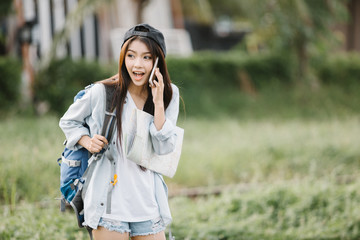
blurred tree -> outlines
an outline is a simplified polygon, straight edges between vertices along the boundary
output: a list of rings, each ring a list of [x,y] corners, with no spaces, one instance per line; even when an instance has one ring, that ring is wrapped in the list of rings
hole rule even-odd
[[[208,0],[181,0],[182,7],[187,20],[194,21],[203,24],[207,24],[212,25],[214,22],[213,10],[212,6]],[[220,2],[215,5],[215,7],[220,7],[222,2]]]
[[[298,79],[304,79],[308,76],[309,56],[309,50],[311,46],[320,45],[326,45],[334,39],[333,29],[334,25],[346,19],[348,14],[346,4],[348,0],[254,0],[250,1],[246,0],[229,0],[225,1],[211,0],[182,0],[185,10],[186,18],[195,19],[200,22],[205,18],[209,23],[213,23],[215,19],[225,15],[229,17],[236,22],[242,22],[241,26],[251,26],[251,33],[248,37],[247,41],[253,47],[252,50],[258,50],[260,45],[261,48],[270,49],[277,51],[286,51],[295,55],[298,65]],[[201,10],[201,6],[208,5],[207,10],[212,12],[205,14]]]
[[[72,9],[66,17],[64,27],[61,31],[57,32],[54,36],[51,48],[49,54],[42,59],[40,64],[42,68],[47,66],[55,56],[57,47],[60,43],[65,41],[69,37],[72,32],[80,27],[86,17],[90,14],[95,12],[95,11],[100,9],[106,5],[111,3],[115,0],[79,0],[76,8]]]
[[[220,9],[227,10],[232,17],[236,16],[236,12],[252,22],[253,40],[264,47],[271,48],[278,51],[288,51],[296,56],[298,67],[298,79],[304,79],[308,76],[309,56],[309,50],[311,45],[315,45],[320,43],[325,44],[330,43],[334,36],[333,31],[334,25],[346,19],[347,13],[346,0],[266,0],[254,0],[250,1],[244,0],[232,0],[219,2],[214,0],[209,0],[213,6],[213,9]]]
[[[142,15],[144,14],[142,14],[144,9],[149,2],[149,0],[133,0],[136,4],[136,19],[137,23],[141,23],[143,22],[143,18]]]
[[[308,75],[309,48],[311,44],[316,44],[320,42],[326,44],[333,36],[333,26],[341,21],[346,19],[347,15],[346,1],[342,0],[270,0],[265,2],[262,0],[253,0],[250,5],[249,1],[240,0],[241,6],[246,17],[250,19],[254,25],[254,33],[261,36],[262,41],[261,43],[277,50],[282,50],[289,51],[295,54],[298,64],[298,75],[299,79],[303,79]]]
[[[42,61],[42,66],[46,66],[55,56],[57,46],[59,43],[64,41],[64,39],[68,38],[73,30],[79,28],[86,16],[106,6],[106,4],[110,4],[114,2],[114,0],[79,0],[77,7],[70,12],[66,18],[65,27],[59,32],[55,35],[49,55]],[[132,0],[136,5],[136,19],[137,23],[141,23],[143,20],[142,16],[144,9],[149,2],[149,0]]]

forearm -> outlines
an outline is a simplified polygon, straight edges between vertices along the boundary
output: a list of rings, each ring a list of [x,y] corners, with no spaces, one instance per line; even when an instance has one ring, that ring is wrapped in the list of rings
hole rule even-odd
[[[89,148],[91,140],[90,136],[86,135],[84,135],[79,139],[78,144],[80,145],[88,150],[89,150]]]
[[[159,131],[162,129],[162,128],[164,124],[166,119],[165,116],[165,110],[164,105],[162,102],[161,104],[157,104],[155,105],[154,116],[154,124],[158,132]]]

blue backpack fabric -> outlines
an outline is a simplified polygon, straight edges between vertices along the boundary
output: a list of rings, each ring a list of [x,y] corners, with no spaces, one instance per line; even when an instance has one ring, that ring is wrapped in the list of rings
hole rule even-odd
[[[70,203],[76,194],[78,181],[81,181],[81,178],[85,171],[88,165],[88,160],[91,155],[84,147],[78,150],[71,150],[65,147],[65,148],[61,156],[57,161],[60,167],[60,189],[62,196],[61,210],[64,211],[65,209],[65,202]],[[74,102],[79,99],[83,97],[88,90],[93,86],[93,83],[84,89],[78,92],[74,98]],[[65,140],[64,145],[67,144]],[[84,126],[88,127],[87,125]]]

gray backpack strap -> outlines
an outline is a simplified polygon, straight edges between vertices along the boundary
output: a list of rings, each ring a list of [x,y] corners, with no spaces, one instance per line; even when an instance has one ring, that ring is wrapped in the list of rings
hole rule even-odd
[[[175,236],[172,235],[171,226],[170,224],[169,226],[169,232],[168,230],[169,234],[168,232],[169,236],[169,240],[175,240]]]
[[[105,86],[106,94],[106,107],[104,123],[102,131],[104,137],[105,136],[106,137],[109,142],[109,144],[112,139],[112,137],[116,120],[114,99],[114,95],[116,88],[114,85],[103,85]],[[111,182],[110,180],[107,196],[106,213],[111,215],[111,199],[112,191],[114,187],[117,182],[116,167],[116,163],[117,163],[113,157],[109,155],[108,158],[110,162],[111,166]]]

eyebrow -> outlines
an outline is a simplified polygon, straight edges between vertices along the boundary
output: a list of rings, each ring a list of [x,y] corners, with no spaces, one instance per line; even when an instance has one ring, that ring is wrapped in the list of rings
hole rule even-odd
[[[136,53],[137,53],[137,51],[130,49],[128,49],[128,53],[130,51]],[[142,54],[151,54],[150,50],[149,52],[145,52]]]

